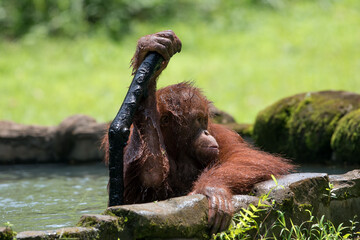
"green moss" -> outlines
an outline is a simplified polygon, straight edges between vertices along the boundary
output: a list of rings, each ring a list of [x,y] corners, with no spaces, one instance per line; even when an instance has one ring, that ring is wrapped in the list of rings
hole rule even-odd
[[[331,139],[331,146],[335,154],[336,160],[341,161],[346,161],[350,163],[359,164],[360,160],[359,156],[360,154],[360,109],[355,111],[351,112],[342,118],[339,122]]]
[[[129,221],[127,217],[105,218],[99,218],[95,216],[87,215],[88,216],[83,216],[78,224],[78,226],[85,227],[92,227],[98,229],[98,233],[99,239],[116,239],[120,236],[123,235],[127,235],[124,232],[125,227],[125,223]]]
[[[340,119],[349,112],[360,107],[360,95],[341,91],[324,91],[319,92],[296,95],[292,97],[286,98],[272,105],[258,114],[254,128],[254,138],[257,144],[267,150],[272,152],[285,153],[287,156],[296,158],[299,161],[311,161],[324,159],[329,160],[332,152],[330,144],[331,138],[335,130]]]
[[[85,218],[81,218],[80,221],[75,225],[78,227],[94,227],[99,223],[97,222],[95,217],[87,217]]]
[[[111,211],[108,209],[104,211],[103,215],[106,215],[114,217],[118,217],[116,214],[116,212]]]
[[[271,152],[284,153],[289,153],[290,149],[288,144],[289,138],[289,126],[288,124],[293,114],[293,112],[297,105],[302,99],[304,94],[299,94],[301,95],[297,95],[283,99],[268,107],[262,111],[258,114],[254,126],[253,133],[253,137],[257,145],[261,146],[264,149]]]
[[[305,160],[312,160],[318,158],[325,158],[329,159],[331,154],[330,143],[330,139],[338,121],[345,113],[339,110],[345,105],[352,104],[342,100],[337,94],[316,93],[308,96],[300,103],[295,111],[290,123],[290,141],[293,146],[294,157]]]

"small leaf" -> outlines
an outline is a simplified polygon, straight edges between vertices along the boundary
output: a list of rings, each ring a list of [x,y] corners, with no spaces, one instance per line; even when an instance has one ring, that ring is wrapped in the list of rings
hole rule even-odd
[[[278,184],[277,180],[274,175],[271,175],[271,177],[275,183],[277,186]]]

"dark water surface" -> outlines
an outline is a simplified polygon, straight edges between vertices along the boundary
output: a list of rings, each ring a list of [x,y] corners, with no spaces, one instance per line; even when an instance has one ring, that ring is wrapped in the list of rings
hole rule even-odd
[[[346,173],[355,169],[359,169],[359,166],[346,166],[332,165],[312,164],[300,164],[298,171],[299,172],[303,172],[322,173],[328,173],[329,175],[333,175],[342,174]]]
[[[14,231],[39,230],[54,229],[63,227],[74,226],[79,220],[81,215],[92,213],[102,213],[106,208],[108,196],[107,195],[107,187],[108,175],[107,168],[102,164],[76,166],[56,164],[44,164],[40,165],[24,165],[0,166],[0,226],[4,226],[4,223],[9,222],[14,225]]]
[[[102,164],[77,166],[57,164],[44,164],[40,165],[24,165],[0,166],[0,226],[4,226],[4,223],[9,222],[14,225],[14,231],[41,230],[55,229],[63,227],[74,226],[79,220],[81,215],[85,214],[94,213],[98,214],[103,212],[106,208],[107,204],[107,187],[108,175],[107,168]],[[302,165],[298,170],[301,172],[325,172],[331,174],[342,174],[354,168],[335,167],[316,165]]]

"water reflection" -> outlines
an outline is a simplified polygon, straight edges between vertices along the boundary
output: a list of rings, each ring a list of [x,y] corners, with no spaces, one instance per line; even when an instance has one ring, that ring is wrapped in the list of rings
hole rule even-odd
[[[0,166],[0,226],[9,221],[13,224],[16,231],[54,229],[62,227],[73,226],[78,222],[81,215],[91,213],[100,213],[105,210],[107,202],[107,193],[106,189],[108,178],[107,170],[104,166],[99,164],[93,165],[75,166],[55,164],[43,164],[41,165],[26,165]]]

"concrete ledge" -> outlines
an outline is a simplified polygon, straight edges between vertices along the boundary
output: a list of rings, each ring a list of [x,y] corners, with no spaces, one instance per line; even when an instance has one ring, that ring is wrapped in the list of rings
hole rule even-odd
[[[45,240],[66,239],[80,239],[87,240],[98,239],[98,230],[94,228],[76,227],[72,227],[68,228],[62,228],[57,230],[41,231],[27,231],[17,234],[16,239],[19,240]]]

